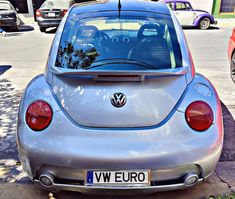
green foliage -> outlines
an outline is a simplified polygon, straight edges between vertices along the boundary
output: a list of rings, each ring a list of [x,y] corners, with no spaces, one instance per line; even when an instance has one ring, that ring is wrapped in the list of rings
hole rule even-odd
[[[235,193],[233,193],[229,195],[224,195],[216,197],[212,196],[211,196],[207,199],[235,199]]]

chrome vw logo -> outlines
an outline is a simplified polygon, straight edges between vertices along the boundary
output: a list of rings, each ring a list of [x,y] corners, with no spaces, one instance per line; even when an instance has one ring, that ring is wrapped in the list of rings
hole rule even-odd
[[[119,92],[120,93],[114,93],[112,97],[111,98],[111,102],[113,106],[117,107],[121,107],[125,105],[127,100],[125,95],[124,94]]]

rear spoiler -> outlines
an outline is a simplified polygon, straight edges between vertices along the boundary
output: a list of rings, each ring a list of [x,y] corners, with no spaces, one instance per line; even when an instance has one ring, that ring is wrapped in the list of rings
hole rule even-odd
[[[186,74],[190,71],[188,67],[183,67],[171,69],[148,70],[132,70],[134,71],[126,70],[80,70],[63,68],[55,67],[51,67],[51,72],[57,75],[69,76],[73,75],[92,78],[98,81],[116,81],[142,81],[146,78],[148,77],[150,78],[166,76],[181,76]]]

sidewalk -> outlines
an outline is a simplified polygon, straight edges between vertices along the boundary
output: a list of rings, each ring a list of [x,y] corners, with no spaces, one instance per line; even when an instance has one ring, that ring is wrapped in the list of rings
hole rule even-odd
[[[217,26],[220,27],[226,28],[227,27],[234,27],[235,29],[235,18],[231,19],[215,19],[217,22],[218,20],[218,22]]]
[[[28,14],[18,14],[21,22],[21,24],[26,24],[27,25],[34,24],[35,23],[34,18],[35,17],[33,17]]]

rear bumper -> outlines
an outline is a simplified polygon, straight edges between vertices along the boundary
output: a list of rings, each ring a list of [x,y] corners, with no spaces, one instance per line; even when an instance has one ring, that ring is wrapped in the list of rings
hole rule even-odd
[[[53,190],[58,190],[77,191],[82,193],[99,194],[113,194],[117,195],[130,194],[142,194],[140,193],[150,194],[156,192],[160,192],[173,190],[180,189],[186,189],[192,186],[187,186],[183,183],[171,184],[167,185],[163,185],[144,187],[90,187],[86,186],[86,187],[80,185],[64,184],[55,183],[48,189]],[[194,186],[199,184],[203,182],[205,180],[201,177]],[[40,182],[38,180],[34,180],[34,183],[40,186],[41,186]]]
[[[49,28],[50,27],[58,27],[62,19],[62,18],[55,19],[57,18],[46,19],[41,17],[38,17],[37,20],[38,25],[41,27]]]
[[[14,18],[9,18],[7,19],[0,19],[0,27],[16,27],[17,25],[17,23]]]

